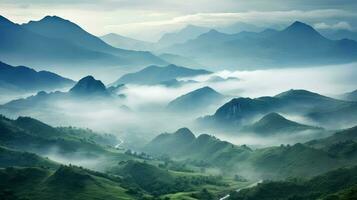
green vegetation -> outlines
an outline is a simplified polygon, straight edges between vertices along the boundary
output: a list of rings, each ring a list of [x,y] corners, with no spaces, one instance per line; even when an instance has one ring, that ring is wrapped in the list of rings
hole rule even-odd
[[[18,199],[38,200],[47,199],[74,199],[78,200],[85,199],[105,199],[114,200],[135,199],[127,193],[125,189],[121,187],[119,181],[104,174],[89,171],[82,168],[70,166],[62,166],[54,172],[47,169],[39,168],[8,168],[0,170],[0,179],[2,180],[0,183],[0,193],[9,195],[9,192]]]
[[[232,193],[230,199],[235,200],[268,200],[277,199],[281,200],[296,199],[324,199],[328,200],[333,199],[342,200],[353,199],[356,197],[357,181],[357,167],[352,168],[347,168],[335,170],[308,180],[299,180],[295,179],[277,182],[264,182],[255,187],[241,190],[241,191]]]

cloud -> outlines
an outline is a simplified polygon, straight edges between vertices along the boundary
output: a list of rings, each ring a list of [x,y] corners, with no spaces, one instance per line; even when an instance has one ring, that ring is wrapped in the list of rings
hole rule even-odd
[[[350,24],[350,23],[343,21],[339,22],[338,22],[334,24],[329,24],[322,22],[323,23],[318,23],[314,24],[314,27],[317,29],[324,29],[341,30],[351,30],[353,29],[351,25]]]
[[[296,20],[307,22],[313,24],[321,23],[330,24],[340,21],[349,23],[351,27],[357,26],[356,21],[357,15],[354,10],[357,9],[357,5],[356,1],[348,1],[338,2],[317,0],[313,2],[302,1],[270,0],[263,1],[255,0],[250,1],[236,0],[223,0],[218,3],[213,0],[197,0],[193,1],[183,0],[82,0],[75,1],[65,0],[52,1],[42,0],[31,0],[27,1],[13,0],[3,0],[0,4],[0,13],[19,23],[40,19],[46,15],[57,15],[77,23],[96,35],[102,35],[108,33],[113,32],[145,40],[158,40],[164,32],[170,32],[179,29],[188,24],[192,24],[213,27],[230,24],[239,21],[250,23],[264,27],[270,27],[272,26],[280,28]]]

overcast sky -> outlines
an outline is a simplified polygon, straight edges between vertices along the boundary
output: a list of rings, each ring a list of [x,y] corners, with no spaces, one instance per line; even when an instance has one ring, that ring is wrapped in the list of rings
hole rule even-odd
[[[108,33],[113,32],[145,40],[157,40],[162,33],[178,29],[188,24],[192,24],[212,27],[226,25],[239,21],[250,23],[261,26],[268,27],[275,25],[286,25],[296,20],[303,21],[309,23],[317,28],[323,29],[327,28],[334,29],[356,29],[357,25],[357,0],[54,0],[0,0],[0,14],[13,21],[18,23],[22,23],[32,20],[38,20],[47,15],[56,15],[70,20],[77,23],[90,32],[97,35],[102,35]]]

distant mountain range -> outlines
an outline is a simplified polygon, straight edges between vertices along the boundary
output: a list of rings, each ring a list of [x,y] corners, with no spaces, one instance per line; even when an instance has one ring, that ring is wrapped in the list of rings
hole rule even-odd
[[[150,66],[143,69],[137,72],[126,74],[119,78],[118,80],[111,84],[112,85],[125,84],[139,84],[150,85],[159,84],[163,82],[170,81],[177,78],[188,77],[200,75],[210,74],[211,72],[201,69],[192,69],[184,67],[173,65],[172,64],[164,67],[156,66]]]
[[[343,99],[351,101],[357,101],[357,90],[354,90],[354,91],[343,94],[342,97]]]
[[[205,86],[207,87],[200,88],[183,95],[178,97],[170,102],[167,106],[167,109],[171,111],[183,113],[202,112],[207,112],[207,109],[211,106],[217,105],[223,101],[224,97],[224,96],[213,89],[209,87]]]
[[[353,124],[357,121],[354,116],[357,112],[357,102],[349,102],[335,99],[305,90],[290,90],[272,97],[261,97],[253,99],[249,98],[237,98],[233,99],[219,108],[217,110],[212,116],[207,116],[199,120],[199,122],[205,124],[204,126],[212,125],[220,128],[229,129],[234,129],[245,124],[250,124],[254,118],[263,115],[273,112],[276,112],[292,114],[296,114],[307,117],[322,125],[328,126],[333,121],[335,126],[344,124],[344,126]]]
[[[338,30],[325,29],[321,30],[318,30],[322,33],[321,34],[330,39],[335,40],[348,39],[357,41],[357,33],[356,31],[346,30]]]
[[[35,92],[45,90],[50,90],[60,89],[73,86],[75,83],[74,81],[60,76],[54,73],[46,71],[36,71],[30,68],[23,66],[18,66],[16,67],[0,62],[0,89],[10,92]]]
[[[247,131],[252,132],[258,134],[266,135],[279,134],[292,134],[303,131],[320,131],[323,129],[316,127],[298,123],[287,119],[277,113],[269,113],[261,118],[261,119],[251,125],[244,127],[242,131]]]
[[[148,52],[133,51],[115,48],[107,44],[95,36],[87,32],[77,25],[69,21],[56,16],[47,16],[39,21],[32,21],[26,24],[20,25],[16,24],[1,16],[0,17],[0,43],[2,44],[0,48],[0,59],[8,63],[21,64],[25,63],[28,65],[44,68],[57,67],[74,67],[78,66],[85,67],[91,66],[124,65],[137,65],[164,64],[166,62]]]
[[[234,34],[227,34],[212,30],[182,44],[175,44],[169,47],[162,49],[161,51],[174,54],[193,57],[199,63],[209,66],[217,66],[234,69],[245,67],[247,69],[291,66],[332,64],[352,62],[357,60],[357,42],[352,40],[345,39],[341,40],[333,40],[327,39],[310,26],[301,22],[295,22],[288,27],[280,31],[270,29],[260,32],[242,32]]]
[[[103,41],[117,48],[127,49],[136,50],[152,50],[154,43],[143,41],[127,37],[117,34],[113,33],[109,33],[100,37]]]

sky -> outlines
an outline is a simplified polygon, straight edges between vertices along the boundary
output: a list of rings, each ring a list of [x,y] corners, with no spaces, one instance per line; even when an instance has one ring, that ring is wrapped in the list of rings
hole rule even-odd
[[[38,20],[47,15],[56,15],[70,20],[78,24],[88,31],[96,35],[102,35],[113,32],[138,39],[153,41],[158,40],[162,34],[179,29],[189,24],[212,27],[227,26],[239,21],[253,24],[264,27],[283,27],[297,20],[308,23],[319,29],[344,29],[353,30],[357,29],[357,0],[351,0],[102,0],[0,0],[0,14],[14,22],[19,23],[24,23],[30,20]]]

